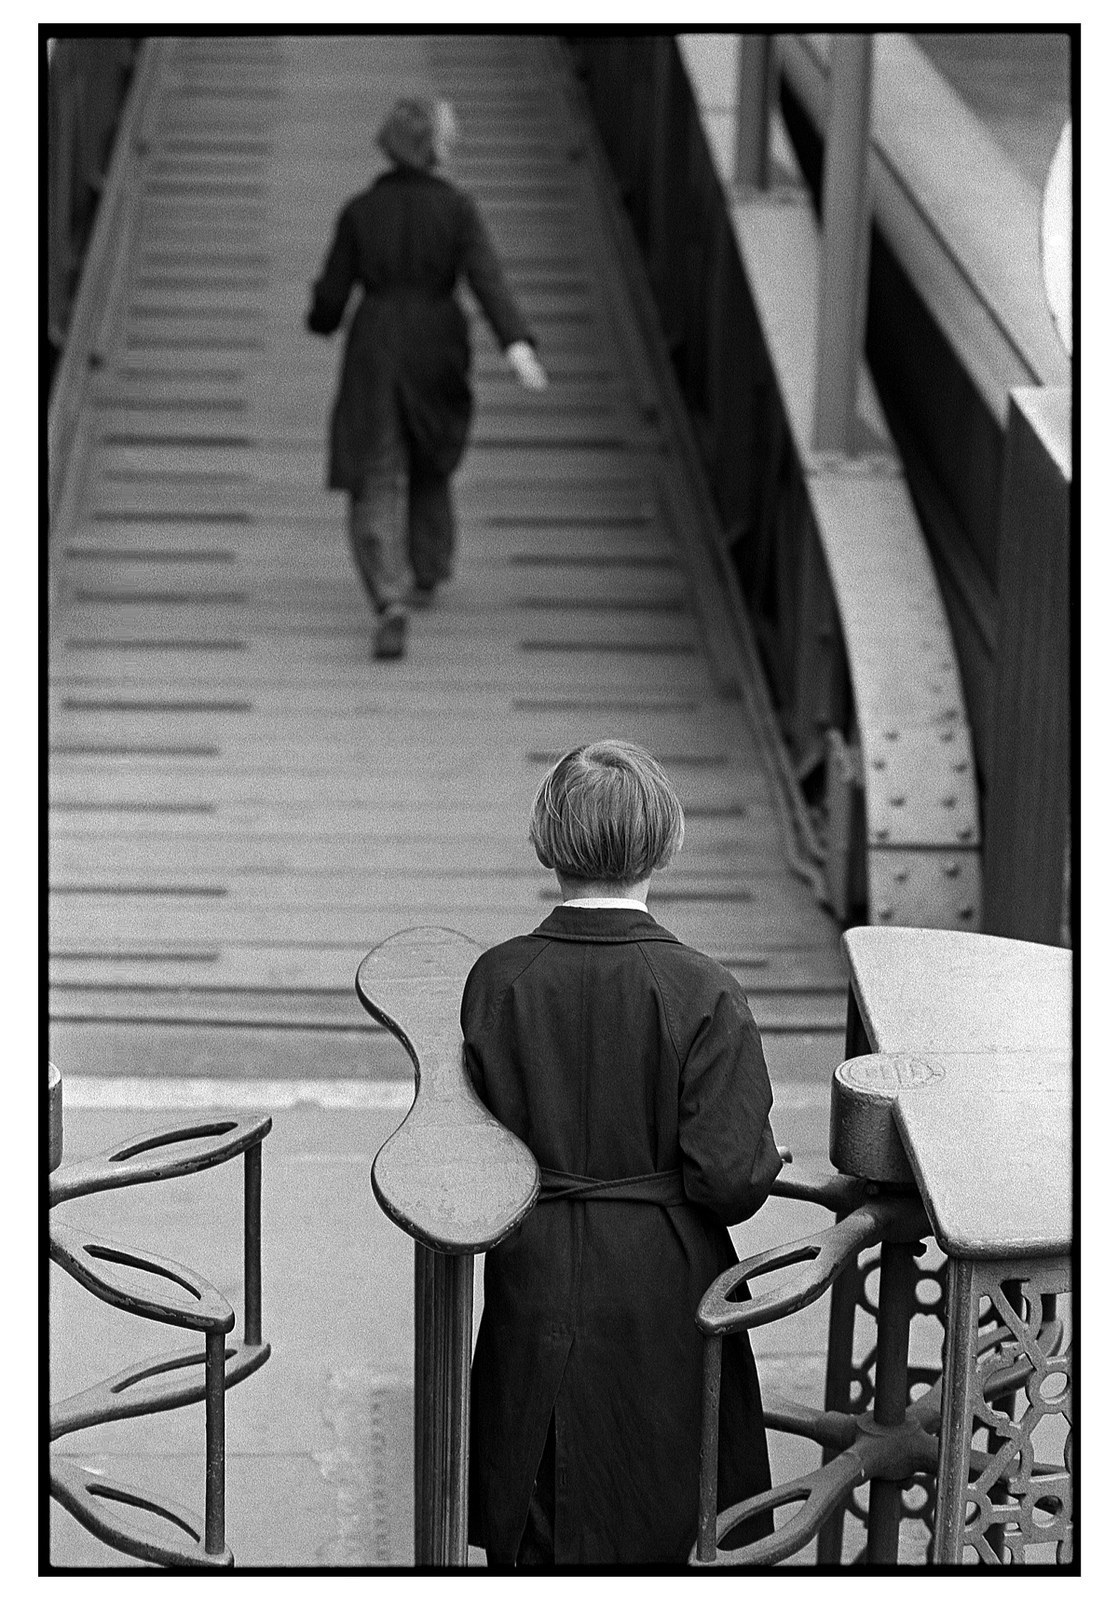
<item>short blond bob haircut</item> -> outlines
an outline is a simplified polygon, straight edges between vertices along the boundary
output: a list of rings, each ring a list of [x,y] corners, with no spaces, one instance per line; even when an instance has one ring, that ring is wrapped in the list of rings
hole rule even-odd
[[[553,766],[539,786],[532,807],[528,836],[541,863],[569,881],[633,885],[669,863],[682,844],[684,832],[683,809],[662,767],[646,750],[630,742],[608,739],[581,746],[567,753]]]

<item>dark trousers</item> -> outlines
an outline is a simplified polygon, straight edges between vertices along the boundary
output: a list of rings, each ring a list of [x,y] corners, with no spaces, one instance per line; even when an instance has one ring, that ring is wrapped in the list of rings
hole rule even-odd
[[[421,587],[428,588],[452,576],[455,541],[455,518],[449,477],[412,470],[408,485],[408,545],[409,557],[416,583]]]
[[[399,418],[393,418],[383,429],[375,457],[370,464],[360,493],[350,498],[349,533],[354,560],[371,602],[378,611],[403,602],[409,565],[418,587],[428,589],[452,575],[455,538],[455,519],[449,476],[426,469],[416,462]]]

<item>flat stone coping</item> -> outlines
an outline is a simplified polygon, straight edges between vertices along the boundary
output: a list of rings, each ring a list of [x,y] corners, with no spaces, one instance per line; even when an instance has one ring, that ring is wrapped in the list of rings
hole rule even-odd
[[[1072,953],[1066,949],[989,935],[935,929],[863,927],[849,930],[842,938],[852,986],[872,1050],[882,1052],[1071,1052]]]
[[[1068,1253],[1072,1237],[1071,1057],[1060,1052],[1016,1053],[1011,1054],[938,1056],[939,1073],[900,1088],[894,1106],[894,1117],[939,1245],[951,1256],[970,1258],[1034,1257]]]

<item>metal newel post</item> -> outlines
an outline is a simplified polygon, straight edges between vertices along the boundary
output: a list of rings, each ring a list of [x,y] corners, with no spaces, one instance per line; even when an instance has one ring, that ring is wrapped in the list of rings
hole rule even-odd
[[[915,1294],[915,1264],[911,1245],[887,1242],[882,1245],[879,1284],[878,1339],[875,1378],[874,1423],[883,1429],[902,1425],[909,1401],[908,1362],[909,1341]],[[867,1561],[871,1566],[896,1563],[902,1507],[900,1481],[877,1478],[870,1483]]]
[[[742,33],[740,37],[734,182],[740,185],[761,190],[767,187],[769,175],[769,123],[771,96],[773,49],[771,34]]]
[[[433,1518],[432,1476],[433,1468],[433,1441],[431,1437],[434,1416],[433,1383],[428,1352],[432,1339],[431,1332],[433,1252],[417,1240],[414,1249],[414,1298],[415,1304],[414,1349],[414,1552],[416,1567],[434,1565],[432,1532]]]
[[[836,1280],[832,1289],[829,1315],[824,1404],[826,1410],[850,1412],[852,1407],[851,1384],[853,1357],[855,1315],[858,1301],[859,1267],[856,1259]],[[841,1561],[846,1507],[840,1507],[820,1527],[817,1546],[817,1559],[820,1565],[837,1564]],[[829,1462],[839,1451],[823,1446],[822,1464]],[[851,1027],[848,1023],[847,1058],[862,1052],[850,1047]],[[852,997],[851,1010],[857,1015]]]
[[[206,1335],[205,1379],[206,1445],[205,1522],[205,1551],[211,1555],[221,1554],[225,1545],[225,1424],[224,1403],[225,1381],[225,1337],[223,1333],[208,1331]]]
[[[415,1561],[417,1566],[466,1566],[468,1557],[467,1526],[469,1390],[472,1329],[474,1256],[432,1251],[417,1241],[415,1248]]]
[[[931,1559],[934,1565],[955,1564],[961,1560],[966,1497],[972,1442],[972,1418],[966,1407],[969,1371],[975,1357],[977,1319],[973,1293],[974,1263],[949,1256],[947,1287],[947,1325],[945,1335],[942,1389],[942,1412],[936,1492],[936,1508]]]
[[[380,1207],[414,1239],[414,1546],[416,1567],[466,1567],[468,1554],[467,1510],[474,1259],[508,1236],[536,1203],[540,1171],[529,1150],[487,1112],[470,1085],[459,1016],[464,984],[481,950],[471,939],[443,928],[415,928],[392,936],[367,955],[357,973],[357,991],[367,1010],[402,1042],[416,1068],[416,1098],[406,1118],[380,1149],[373,1164],[372,1183]]]
[[[247,1147],[244,1156],[244,1292],[245,1316],[243,1340],[245,1345],[259,1345],[262,1341],[261,1296],[261,1201],[262,1145],[258,1143]]]
[[[474,1256],[470,1255],[445,1256],[448,1309],[447,1349],[447,1399],[446,1404],[448,1472],[446,1514],[447,1565],[465,1567],[468,1557],[467,1515],[470,1379],[472,1328]]]
[[[713,1563],[717,1557],[717,1497],[722,1340],[720,1336],[707,1335],[703,1341],[702,1408],[700,1444],[700,1498],[698,1534],[696,1552],[698,1562]]]
[[[834,34],[830,78],[830,96],[823,184],[823,233],[817,340],[814,442],[816,449],[850,454],[853,449],[857,375],[864,339],[868,269],[869,223],[867,156],[871,122],[873,34]]]
[[[61,1074],[53,1063],[48,1063],[48,1161],[49,1171],[54,1172],[61,1163],[63,1154],[63,1103]]]

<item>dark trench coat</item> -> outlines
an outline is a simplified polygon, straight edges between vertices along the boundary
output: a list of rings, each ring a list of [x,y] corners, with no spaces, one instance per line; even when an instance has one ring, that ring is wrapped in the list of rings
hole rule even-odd
[[[340,325],[354,285],[365,291],[349,329],[331,423],[328,486],[359,495],[386,419],[402,419],[414,469],[449,477],[465,449],[472,407],[469,342],[466,318],[454,292],[461,275],[468,281],[502,348],[532,336],[511,294],[474,201],[440,176],[403,167],[388,171],[343,208],[323,271],[314,285],[307,325],[314,333],[329,334]]]
[[[481,956],[466,981],[461,1011],[467,1070],[481,1099],[534,1153],[542,1169],[608,1179],[681,1170],[684,1203],[667,1206],[623,1200],[542,1199],[518,1229],[486,1256],[484,1311],[473,1363],[470,1456],[470,1539],[501,1564],[514,1562],[551,1416],[556,1426],[556,1560],[558,1564],[685,1563],[697,1532],[702,1340],[693,1318],[698,1302],[715,1277],[738,1259],[724,1225],[746,1219],[761,1205],[781,1166],[768,1122],[772,1096],[760,1040],[743,991],[726,971],[638,911],[558,909],[533,933],[494,947]],[[770,1487],[769,1469],[755,1365],[745,1336],[724,1341],[719,1505],[729,1504]]]

